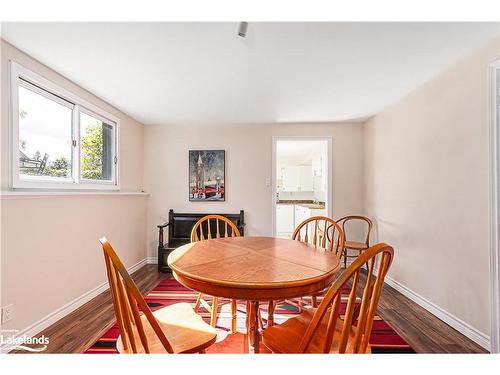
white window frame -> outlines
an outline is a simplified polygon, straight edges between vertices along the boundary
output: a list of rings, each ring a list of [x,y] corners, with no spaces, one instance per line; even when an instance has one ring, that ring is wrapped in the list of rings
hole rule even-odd
[[[11,162],[10,189],[43,189],[66,190],[120,190],[119,177],[120,164],[119,143],[120,119],[41,76],[14,61],[10,61],[10,152]],[[34,177],[28,176],[19,177],[19,107],[18,89],[21,79],[38,88],[34,90],[39,94],[64,105],[71,104],[73,109],[72,130],[72,139],[76,142],[76,146],[72,147],[72,178],[58,178],[47,176]],[[112,158],[112,180],[92,180],[82,178],[80,174],[80,112],[94,117],[113,127]]]

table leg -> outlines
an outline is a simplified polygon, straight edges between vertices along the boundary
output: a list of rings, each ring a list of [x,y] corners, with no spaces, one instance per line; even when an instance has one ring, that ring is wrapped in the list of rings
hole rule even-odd
[[[249,343],[249,348],[253,348],[253,353],[259,353],[260,345],[259,320],[259,301],[247,301],[247,331]]]
[[[275,301],[269,301],[268,304],[268,313],[267,326],[268,328],[273,326],[274,324],[274,319]]]
[[[252,317],[253,309],[251,301],[247,301],[246,304],[246,329],[247,333],[248,351],[250,354],[253,350],[253,326],[251,322],[253,321],[253,315]]]
[[[233,299],[232,301],[231,299],[231,333],[233,334],[237,332],[237,301]]]

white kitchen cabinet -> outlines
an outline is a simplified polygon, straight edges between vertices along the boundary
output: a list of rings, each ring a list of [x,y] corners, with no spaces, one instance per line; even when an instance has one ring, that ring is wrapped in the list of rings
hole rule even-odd
[[[295,192],[299,191],[300,177],[300,173],[298,167],[299,166],[289,166],[283,168],[283,182],[282,180],[283,186],[283,191],[288,192]]]
[[[313,176],[312,167],[310,166],[299,166],[299,191],[305,192],[306,191],[312,191],[314,190],[313,185]]]
[[[310,217],[315,216],[325,216],[325,209],[310,209]]]
[[[283,191],[288,192],[305,192],[314,190],[313,183],[313,177],[312,166],[288,166],[283,168],[282,175]]]
[[[294,204],[276,204],[276,232],[278,236],[281,234],[285,234],[286,237],[289,237],[294,230],[295,225],[294,220]]]
[[[296,226],[297,226],[305,220],[310,217],[310,209],[300,205],[296,205],[295,208],[295,220]]]
[[[305,220],[311,217],[316,216],[324,216],[325,214],[325,209],[312,209],[298,204],[296,205],[295,206],[295,226],[297,226]]]
[[[311,208],[298,203],[296,204],[276,204],[276,233],[277,237],[286,238],[290,238],[293,232],[298,225],[305,220],[313,216],[325,216],[325,209]]]
[[[323,165],[322,161],[323,157],[321,155],[317,155],[313,158],[312,163],[313,176],[317,177],[321,177],[323,173]]]

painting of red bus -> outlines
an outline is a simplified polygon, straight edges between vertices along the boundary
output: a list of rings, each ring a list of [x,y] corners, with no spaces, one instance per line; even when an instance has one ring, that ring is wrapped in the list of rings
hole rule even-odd
[[[224,183],[225,173],[225,150],[189,150],[189,201],[225,201],[225,187]]]

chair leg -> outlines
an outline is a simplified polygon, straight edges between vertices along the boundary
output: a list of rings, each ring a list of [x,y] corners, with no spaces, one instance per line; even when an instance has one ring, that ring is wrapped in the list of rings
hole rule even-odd
[[[318,307],[317,298],[317,296],[313,295],[312,298],[312,304],[313,308],[314,308]]]
[[[344,249],[344,268],[347,268],[347,249]]]
[[[275,306],[276,306],[275,302],[271,300],[271,301],[268,302],[268,313],[267,324],[267,328],[272,327],[274,324],[274,314]]]
[[[250,301],[246,301],[246,310],[245,312],[246,320],[245,324],[248,329],[249,326],[249,321],[250,305]],[[248,332],[247,333],[248,335]]]
[[[264,325],[261,312],[259,307],[258,311],[258,315],[260,327],[263,331],[265,327],[264,326]]]
[[[212,305],[211,310],[212,308],[211,315],[211,319],[210,323],[212,327],[216,327],[217,320],[218,304],[218,297],[213,296]]]
[[[233,299],[232,301],[231,299],[231,333],[233,333],[233,334],[237,332],[237,301]]]
[[[194,307],[194,311],[197,313],[201,304],[201,301],[203,297],[203,294],[201,293],[199,293]]]
[[[264,329],[264,325],[260,308],[256,310],[257,316],[258,329]]]

